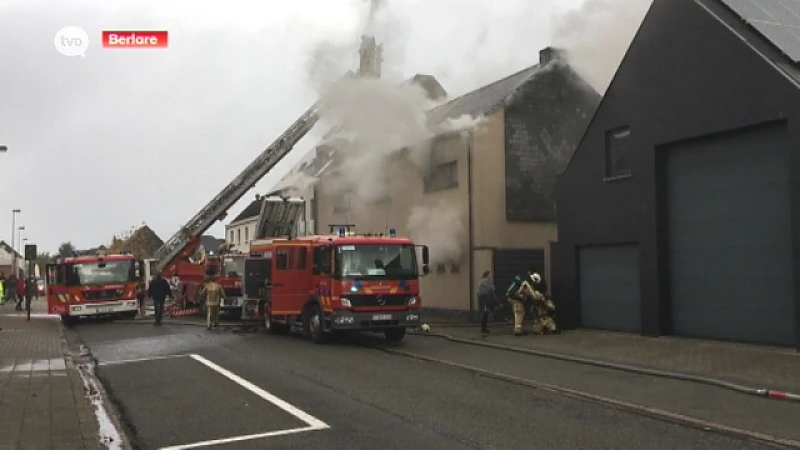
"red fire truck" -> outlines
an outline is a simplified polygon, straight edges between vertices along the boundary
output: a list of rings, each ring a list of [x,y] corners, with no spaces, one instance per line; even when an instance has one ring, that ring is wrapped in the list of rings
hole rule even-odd
[[[169,279],[175,276],[180,280],[179,292],[175,294],[176,298],[181,304],[181,308],[197,308],[199,313],[204,313],[204,303],[200,301],[199,294],[205,279],[208,275],[216,275],[216,280],[224,289],[227,298],[221,306],[222,313],[234,314],[238,319],[242,314],[243,305],[242,292],[242,283],[241,279],[244,269],[245,254],[226,253],[221,255],[208,254],[202,260],[195,263],[188,260],[177,260],[162,272],[162,276]]]
[[[417,246],[409,239],[395,236],[394,230],[390,230],[389,236],[356,235],[343,225],[337,234],[299,237],[294,239],[269,239],[251,243],[250,256],[245,263],[244,289],[245,300],[253,314],[262,319],[266,329],[272,333],[287,333],[292,330],[299,331],[317,343],[325,342],[329,332],[348,331],[370,331],[383,332],[388,341],[400,341],[405,337],[407,327],[419,326],[421,302],[418,276],[428,274],[428,247]]]
[[[46,270],[46,285],[48,313],[60,315],[67,322],[75,318],[84,316],[117,315],[133,318],[137,313],[136,285],[142,273],[141,263],[131,254],[105,255],[101,253],[95,256],[82,256],[59,258],[56,263],[47,265]]]

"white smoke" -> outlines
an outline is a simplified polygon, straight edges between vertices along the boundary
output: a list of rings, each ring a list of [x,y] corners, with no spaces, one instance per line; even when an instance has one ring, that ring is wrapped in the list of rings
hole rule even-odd
[[[284,192],[284,194],[302,196],[314,186],[318,180],[317,178],[308,174],[301,170],[298,170],[289,174],[274,187],[274,190],[280,190]]]
[[[462,132],[469,132],[479,130],[479,126],[485,122],[486,118],[485,116],[479,116],[475,117],[469,114],[465,114],[457,117],[447,119],[435,127],[437,134],[441,133]]]
[[[463,132],[480,125],[485,119],[468,115],[447,120],[434,126],[430,126],[428,112],[438,104],[429,98],[424,88],[415,83],[403,82],[408,79],[385,69],[403,56],[396,53],[402,45],[403,36],[386,36],[401,29],[402,25],[391,26],[391,13],[381,0],[372,0],[370,13],[366,18],[362,33],[339,41],[320,44],[311,56],[309,67],[309,79],[323,99],[318,110],[321,125],[331,130],[324,139],[324,145],[335,149],[335,157],[338,162],[336,174],[327,180],[326,186],[332,195],[347,194],[355,215],[366,214],[357,207],[386,198],[392,186],[385,174],[392,173],[391,164],[403,164],[394,159],[402,149],[406,160],[418,169],[416,180],[400,180],[421,184],[429,169],[431,141],[436,135],[453,132]],[[432,264],[445,264],[459,261],[463,254],[461,246],[465,228],[458,208],[443,202],[435,207],[413,206],[407,225],[412,238],[430,248]],[[376,36],[380,44],[388,43],[384,53],[380,78],[341,78],[348,70],[354,72],[359,63],[357,57],[362,35]]]
[[[442,264],[454,264],[459,263],[463,255],[462,243],[466,230],[462,221],[462,214],[457,206],[441,200],[436,206],[413,206],[407,225],[412,239],[417,242],[429,245],[430,257],[430,264],[434,266]]]
[[[389,156],[406,147],[414,147],[434,137],[427,125],[425,108],[426,98],[424,90],[415,84],[402,84],[382,79],[349,79],[343,81],[329,93],[319,108],[320,120],[336,127],[338,131],[328,139],[327,143],[334,146],[341,164],[339,173],[342,179],[348,181],[341,187],[354,193],[358,200],[373,201],[386,195],[388,187],[385,178],[387,171],[382,170],[389,161]]]
[[[609,85],[644,17],[653,0],[586,0],[580,8],[554,16],[552,26],[552,45],[567,50],[570,65],[585,78],[587,82],[602,95]]]

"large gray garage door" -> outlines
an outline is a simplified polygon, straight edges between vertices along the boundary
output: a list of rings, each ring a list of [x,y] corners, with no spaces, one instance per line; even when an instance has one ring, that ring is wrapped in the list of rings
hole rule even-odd
[[[793,304],[789,172],[785,134],[780,128],[770,128],[685,144],[670,150],[667,157],[670,279],[673,333],[682,335],[749,342],[780,344],[793,344],[795,313]]]
[[[581,321],[583,327],[597,329],[633,332],[641,332],[641,310],[638,247],[634,245],[618,245],[614,246],[584,247],[579,250],[579,286]]]

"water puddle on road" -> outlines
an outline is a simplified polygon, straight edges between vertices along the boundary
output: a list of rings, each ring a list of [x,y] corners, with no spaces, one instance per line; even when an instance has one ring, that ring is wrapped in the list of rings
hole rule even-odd
[[[95,378],[93,368],[87,364],[81,364],[78,368],[82,379],[87,396],[94,407],[94,411],[98,422],[101,443],[109,450],[123,450],[123,441],[120,433],[112,420],[104,401],[102,393],[99,388]]]

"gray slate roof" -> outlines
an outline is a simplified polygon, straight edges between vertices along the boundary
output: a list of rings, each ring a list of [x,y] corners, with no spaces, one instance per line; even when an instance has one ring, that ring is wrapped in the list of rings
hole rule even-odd
[[[460,117],[466,115],[476,117],[490,113],[503,104],[526,82],[532,78],[540,69],[540,64],[536,64],[495,82],[463,95],[435,108],[428,112],[430,123],[437,124],[448,119]]]

